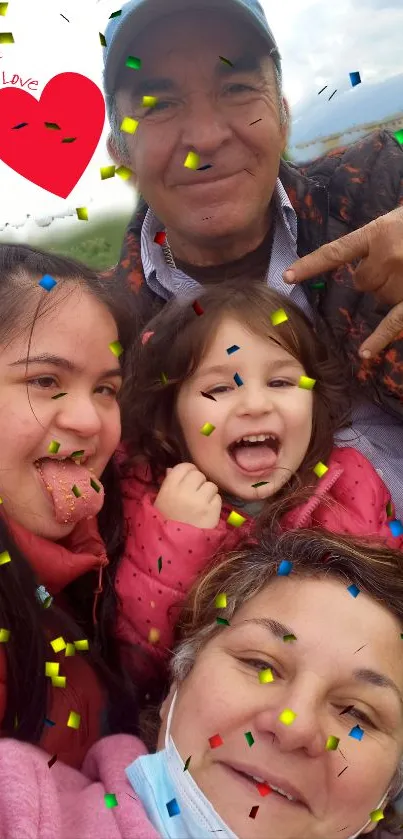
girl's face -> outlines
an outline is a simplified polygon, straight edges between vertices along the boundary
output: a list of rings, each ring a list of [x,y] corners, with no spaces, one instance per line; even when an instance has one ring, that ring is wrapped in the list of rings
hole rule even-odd
[[[312,427],[313,398],[312,391],[298,387],[300,376],[309,374],[293,356],[273,342],[252,334],[233,318],[225,318],[220,324],[215,338],[195,374],[182,385],[177,399],[177,415],[192,460],[199,470],[226,492],[246,500],[263,499],[275,495],[302,463],[309,445]],[[208,437],[200,430],[208,422],[216,427]],[[229,354],[227,350],[235,345],[240,348]],[[202,391],[214,397],[214,401],[202,395]],[[267,483],[257,488],[252,485],[261,482]]]
[[[111,314],[96,298],[81,289],[71,286],[71,292],[57,301],[58,287],[50,292],[54,297],[51,310],[38,318],[34,325],[27,364],[27,354],[32,323],[0,350],[0,493],[5,511],[11,518],[38,535],[55,540],[66,537],[75,525],[56,522],[53,505],[35,466],[37,459],[49,456],[48,447],[52,440],[60,443],[60,453],[71,453],[83,450],[89,457],[85,465],[99,478],[120,440],[120,413],[116,398],[121,382],[120,364],[108,346],[118,339],[117,327]],[[52,398],[61,393],[67,394],[57,399]]]
[[[197,656],[192,670],[179,687],[171,724],[171,734],[184,763],[191,754],[189,771],[221,817],[241,839],[334,839],[351,836],[367,823],[389,787],[403,749],[403,677],[400,626],[392,614],[361,591],[356,599],[347,590],[348,583],[328,578],[302,578],[276,577],[273,582],[239,608],[228,626],[209,641]],[[261,684],[259,673],[270,669],[274,680]],[[161,715],[165,724],[172,694],[162,706]],[[164,730],[160,732],[158,748],[164,748]],[[255,819],[248,817],[253,807],[259,808]],[[256,778],[270,786],[259,790]],[[286,708],[296,716],[281,717]],[[336,738],[331,749],[326,747],[330,737]],[[245,734],[250,732],[255,742],[251,744]],[[364,832],[377,827],[374,820]],[[208,741],[217,736],[214,747]],[[292,802],[282,792],[297,800]]]

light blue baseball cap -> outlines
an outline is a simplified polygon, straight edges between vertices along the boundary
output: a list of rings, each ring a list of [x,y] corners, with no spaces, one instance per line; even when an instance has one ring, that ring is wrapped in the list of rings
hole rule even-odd
[[[257,0],[130,0],[121,8],[121,14],[109,20],[105,33],[106,46],[103,51],[104,57],[104,92],[107,97],[114,93],[116,79],[123,62],[127,59],[131,42],[147,27],[155,21],[174,12],[187,11],[198,9],[208,12],[209,8],[224,10],[243,16],[245,23],[249,23],[266,41],[271,55],[281,76],[281,57],[276,43],[265,16],[263,9]]]

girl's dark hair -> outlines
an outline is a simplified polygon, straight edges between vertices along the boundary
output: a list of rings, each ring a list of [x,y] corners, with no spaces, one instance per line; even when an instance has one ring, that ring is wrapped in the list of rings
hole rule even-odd
[[[63,590],[66,612],[53,603],[49,609],[44,609],[36,595],[38,583],[27,559],[15,544],[4,519],[0,515],[0,552],[8,551],[13,560],[0,569],[0,610],[1,626],[10,630],[10,637],[4,648],[7,660],[7,697],[2,729],[10,736],[32,742],[38,742],[42,733],[47,706],[47,681],[45,677],[45,662],[49,657],[49,632],[54,637],[61,635],[72,641],[87,638],[91,649],[85,654],[108,690],[109,704],[108,726],[110,731],[137,731],[137,693],[132,679],[126,679],[121,668],[114,636],[117,603],[114,588],[114,580],[125,538],[118,470],[112,458],[101,477],[105,488],[105,503],[98,517],[99,529],[104,540],[109,561],[103,577],[103,593],[98,600],[97,625],[93,627],[92,612],[96,583],[95,574],[90,572],[75,580]],[[132,292],[122,283],[103,279],[95,272],[77,261],[22,245],[0,244],[0,284],[1,342],[3,347],[24,329],[34,330],[35,322],[78,287],[106,306],[116,322],[120,342],[124,348],[130,345],[132,324],[131,305]],[[50,274],[58,283],[57,294],[45,291],[37,284],[44,274]],[[148,665],[139,655],[139,672]]]
[[[297,473],[289,479],[274,499],[267,500],[260,520],[267,524],[309,496],[317,481],[312,470],[319,461],[326,462],[332,450],[335,431],[349,421],[351,395],[348,391],[348,378],[333,349],[321,341],[314,327],[300,309],[287,298],[270,289],[265,283],[252,282],[241,288],[238,284],[227,283],[211,287],[196,298],[204,314],[196,314],[191,300],[171,301],[147,325],[146,330],[153,333],[143,345],[141,337],[133,345],[131,370],[123,390],[123,435],[128,451],[127,468],[145,459],[149,462],[153,481],[157,484],[167,469],[189,458],[176,413],[176,404],[180,386],[195,372],[214,339],[223,317],[232,317],[252,333],[276,343],[301,362],[308,376],[316,380],[313,392],[313,427],[308,451]],[[279,309],[284,309],[289,319],[277,326],[271,325],[270,314]],[[166,382],[162,381],[161,374],[165,374]]]

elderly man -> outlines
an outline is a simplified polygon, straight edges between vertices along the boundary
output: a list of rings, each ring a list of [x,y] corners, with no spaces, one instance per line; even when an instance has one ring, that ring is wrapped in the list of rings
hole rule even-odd
[[[397,517],[403,519],[403,212],[403,150],[388,132],[376,132],[357,144],[333,152],[301,168],[282,161],[288,133],[289,109],[282,94],[281,61],[276,44],[258,0],[130,0],[106,28],[104,85],[111,126],[109,149],[117,164],[129,168],[142,199],[125,235],[119,268],[137,293],[136,306],[142,324],[173,295],[180,296],[213,282],[246,282],[253,276],[267,282],[299,304],[345,358],[355,392],[352,428],[339,434],[338,444],[355,446],[372,461],[393,494]],[[284,273],[292,264],[293,274],[287,279]]]

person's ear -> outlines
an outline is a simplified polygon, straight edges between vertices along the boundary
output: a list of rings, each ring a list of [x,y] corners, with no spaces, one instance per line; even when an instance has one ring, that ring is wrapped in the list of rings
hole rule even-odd
[[[109,133],[107,140],[107,150],[109,155],[117,166],[123,165],[127,165],[127,160],[122,159],[122,156],[117,147],[112,133]]]
[[[290,123],[290,108],[287,99],[283,96],[282,98],[284,110],[286,114],[286,118],[285,122],[281,126],[281,133],[282,145],[281,152],[284,153],[288,143]]]

